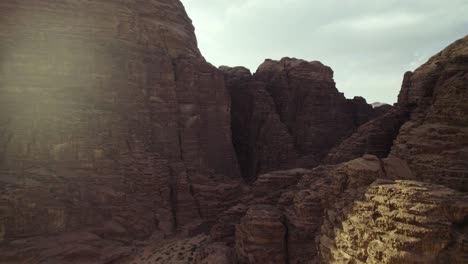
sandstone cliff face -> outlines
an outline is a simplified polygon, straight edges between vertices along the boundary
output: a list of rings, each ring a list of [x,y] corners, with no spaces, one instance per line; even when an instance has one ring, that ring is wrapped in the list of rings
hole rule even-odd
[[[260,176],[252,186],[251,192],[240,200],[241,204],[225,212],[211,231],[211,243],[222,246],[222,250],[211,252],[215,256],[223,255],[230,248],[236,251],[237,261],[251,263],[267,263],[271,261],[282,263],[463,263],[467,262],[466,243],[468,236],[468,197],[465,192],[468,167],[465,156],[467,123],[466,101],[468,97],[465,87],[467,82],[466,53],[467,41],[466,37],[451,45],[413,73],[406,73],[398,105],[375,119],[363,124],[354,134],[332,150],[324,161],[341,164],[321,166],[295,174],[291,171],[271,172]],[[268,224],[264,227],[258,224],[258,219]]]
[[[236,228],[236,248],[239,259],[239,263],[259,263],[272,264],[276,263],[281,264],[287,262],[286,249],[286,229],[282,213],[276,208],[272,206],[262,205],[257,205],[250,208],[242,219],[240,224]]]
[[[468,199],[466,192],[468,164],[467,53],[468,37],[457,41],[414,72],[406,74],[397,106],[389,110],[375,111],[360,97],[348,100],[336,90],[331,69],[319,63],[287,58],[263,63],[254,75],[242,68],[222,68],[222,73],[204,60],[198,51],[192,25],[179,1],[159,0],[132,1],[5,0],[0,3],[0,220],[0,263],[11,263],[359,263],[467,263]],[[231,143],[231,126],[241,169],[247,182],[255,180],[249,187],[241,183],[236,158]],[[302,165],[313,167],[325,157],[325,164],[312,169],[274,170]],[[151,240],[147,247],[135,253],[136,240]]]
[[[236,150],[242,174],[247,181],[250,182],[256,179],[257,175],[268,171],[286,168],[288,164],[293,163],[298,158],[296,150],[294,146],[294,140],[287,128],[281,121],[276,111],[274,101],[265,89],[265,84],[261,82],[252,81],[252,75],[248,69],[240,67],[231,68],[227,67],[220,67],[225,76],[226,86],[230,92],[232,105],[231,119],[231,123],[233,139],[233,144]]]
[[[198,51],[193,27],[180,2],[166,0],[130,1],[59,1],[7,0],[0,3],[0,168],[0,242],[94,226],[112,225],[122,227],[121,236],[144,238],[155,232],[165,236],[196,220],[214,219],[217,212],[229,208],[232,193],[239,193],[238,168],[231,142],[230,125],[230,102],[222,74],[203,59]],[[221,181],[226,191],[213,194]],[[210,199],[221,199],[219,204]]]
[[[368,104],[364,97],[355,96],[353,99],[347,99],[348,104],[348,108],[353,118],[353,123],[357,126],[359,126],[363,124],[376,117],[377,114],[372,105]]]
[[[218,246],[218,250],[213,250],[203,257],[220,256],[233,253],[228,248],[235,248],[238,263],[442,263],[448,260],[452,263],[464,263],[467,257],[466,250],[468,207],[468,195],[443,186],[407,180],[394,180],[406,177],[408,168],[404,163],[397,163],[394,158],[381,160],[375,156],[366,155],[361,158],[337,165],[320,167],[301,173],[297,184],[282,188],[277,184],[272,190],[281,190],[275,199],[246,198],[243,205],[234,207],[227,211],[212,231],[211,243]],[[293,177],[293,172],[274,172],[285,179]],[[259,176],[265,180],[272,177],[271,173]]]
[[[296,148],[300,155],[313,162],[319,160],[337,141],[350,133],[355,127],[352,116],[348,111],[346,98],[335,88],[333,78],[333,71],[319,62],[309,62],[296,59],[284,58],[279,61],[266,60],[258,69],[254,76],[256,80],[262,81],[266,84],[265,88],[273,99],[281,121],[285,124],[293,137]]]
[[[392,149],[392,154],[406,160],[413,171],[417,179],[424,181],[430,181],[464,191],[468,190],[468,107],[467,101],[468,95],[467,85],[468,71],[468,36],[455,42],[433,57],[413,73],[409,72],[405,75],[403,86],[399,96],[398,104],[404,106],[410,106],[415,108],[410,119],[401,129],[397,139]]]
[[[360,126],[352,135],[330,150],[325,158],[322,162],[326,164],[335,164],[348,161],[362,156],[366,154],[376,155],[380,158],[385,158],[390,152],[393,142],[396,138],[402,125],[409,119],[409,110],[402,107],[395,107],[395,108],[368,122]]]
[[[437,185],[411,181],[377,181],[365,190],[357,193],[346,191],[339,202],[332,206],[326,211],[320,239],[320,248],[324,263],[452,263],[465,263],[468,257],[465,244],[468,237],[467,224],[468,197],[449,188]]]
[[[257,175],[274,170],[316,166],[328,151],[335,145],[348,136],[360,125],[376,117],[378,113],[361,97],[347,99],[336,89],[332,70],[319,62],[312,62],[291,58],[284,58],[279,61],[266,60],[252,76],[247,69],[240,67],[229,68],[224,66],[220,68],[225,74],[226,85],[230,92],[232,103],[232,121],[233,141],[244,177],[249,181],[255,180]]]

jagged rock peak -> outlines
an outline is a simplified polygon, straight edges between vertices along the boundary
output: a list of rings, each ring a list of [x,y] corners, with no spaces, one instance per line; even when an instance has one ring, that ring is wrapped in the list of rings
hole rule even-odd
[[[333,71],[330,67],[325,65],[318,61],[308,61],[301,59],[285,57],[278,61],[270,59],[266,59],[257,69],[256,74],[264,73],[269,72],[281,72],[285,71],[298,76],[295,77],[301,77],[320,80],[326,80],[333,81]]]
[[[406,73],[397,105],[411,108],[411,118],[400,130],[397,138],[392,148],[392,154],[406,160],[418,179],[438,183],[455,189],[468,191],[468,164],[467,160],[468,138],[468,91],[467,86],[468,64],[468,35],[450,45],[412,73]]]
[[[432,57],[425,63],[419,67],[413,72],[409,72],[405,73],[403,84],[398,99],[398,104],[403,105],[414,105],[425,104],[434,94],[434,87],[438,79],[440,79],[442,72],[446,76],[450,74],[462,71],[466,71],[468,67],[468,36],[466,36],[454,42]]]
[[[223,72],[238,76],[241,75],[250,76],[252,75],[251,71],[248,68],[241,66],[230,67],[228,66],[223,65],[218,68]]]

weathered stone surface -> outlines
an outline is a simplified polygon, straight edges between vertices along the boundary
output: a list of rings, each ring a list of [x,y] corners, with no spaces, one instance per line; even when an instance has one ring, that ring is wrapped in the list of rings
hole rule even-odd
[[[376,117],[376,114],[374,109],[371,104],[370,106],[367,102],[364,97],[361,97],[357,96],[352,99],[348,99],[348,105],[353,117],[353,121],[356,126],[359,126],[363,124]]]
[[[235,251],[231,248],[221,243],[213,243],[215,244],[210,244],[203,247],[197,252],[195,263],[200,264],[210,264],[214,263],[219,264],[237,264],[236,258]]]
[[[284,218],[280,211],[274,207],[266,205],[255,205],[248,210],[246,216],[241,219],[241,223],[236,228],[236,243],[235,247],[239,259],[239,263],[273,264],[274,263],[281,264],[287,262],[286,241],[286,228],[284,224]]]
[[[318,62],[309,62],[297,59],[284,58],[279,61],[267,60],[259,67],[254,75],[255,80],[260,81],[266,84],[265,88],[273,99],[281,121],[286,125],[290,133],[294,138],[295,147],[307,165],[312,166],[319,161],[328,150],[336,144],[339,140],[348,135],[354,130],[355,126],[352,115],[349,110],[345,97],[336,89],[332,69]]]
[[[294,141],[287,128],[280,120],[279,116],[276,112],[275,105],[272,98],[265,89],[265,83],[253,81],[250,71],[246,68],[240,67],[229,68],[224,66],[219,68],[224,72],[226,85],[230,93],[232,105],[231,118],[233,142],[237,155],[243,176],[249,182],[254,181],[259,174],[274,170],[284,169],[291,165],[297,157],[297,153],[294,146]]]
[[[463,89],[466,85],[466,39],[456,42],[413,73],[407,73],[403,83],[399,103],[381,116],[360,126],[356,133],[334,149],[328,157],[338,163],[349,159],[353,160],[335,165],[320,166],[310,170],[305,170],[294,177],[292,172],[272,172],[259,176],[240,206],[228,209],[212,231],[212,239],[228,247],[234,242],[239,262],[257,263],[281,262],[286,251],[286,263],[464,263],[468,258],[466,251],[468,212],[468,196],[445,186],[410,180],[438,181],[448,186],[463,190],[467,167],[465,158],[466,104],[462,103],[468,98]],[[265,67],[271,72],[282,70],[281,64],[270,62]],[[272,223],[273,228],[264,228],[259,222]],[[264,209],[258,209],[256,204],[263,204]],[[390,153],[390,145],[397,138]],[[237,228],[233,233],[233,227],[237,222]],[[282,242],[279,237],[285,232]],[[262,210],[266,211],[262,219]],[[283,244],[287,249],[280,249]]]
[[[437,185],[411,181],[377,181],[360,194],[345,193],[342,197],[340,202],[336,203],[327,210],[320,240],[320,246],[323,259],[325,263],[463,263],[467,260],[466,248],[468,211],[468,197],[449,188]]]
[[[91,227],[102,229],[103,224],[111,221],[122,227],[121,236],[142,239],[155,233],[159,236],[169,235],[181,230],[182,226],[208,218],[236,203],[228,202],[241,185],[230,180],[238,178],[239,172],[231,142],[230,127],[230,100],[224,85],[224,77],[216,68],[205,62],[198,50],[191,22],[179,1],[159,0],[137,1],[60,1],[6,0],[0,2],[0,240],[8,243],[17,239]],[[217,183],[227,184],[218,188]],[[221,199],[220,203],[210,199]]]
[[[391,153],[395,156],[407,161],[416,178],[423,181],[428,181],[448,186],[452,188],[464,191],[468,191],[468,120],[468,91],[467,87],[468,73],[468,37],[464,37],[449,46],[420,67],[414,73],[406,72],[402,89],[399,96],[398,105],[414,107],[411,118],[401,129]]]
[[[344,140],[338,145],[331,149],[323,161],[326,164],[335,164],[351,160],[362,156],[366,154],[376,155],[380,158],[384,158],[388,155],[395,140],[399,132],[400,127],[409,119],[409,111],[404,108],[394,108],[386,113],[362,125],[348,138]]]
[[[14,244],[5,246],[0,248],[0,263],[39,263],[62,264],[85,263],[112,263],[124,259],[132,254],[134,249],[133,247],[117,241],[105,240],[93,233],[83,231],[79,232],[71,232],[45,237],[30,238],[18,240]],[[21,262],[17,257],[21,257]]]
[[[384,114],[393,109],[393,106],[392,106],[388,104],[381,104],[383,105],[374,106],[373,105],[374,109],[375,116],[380,116]]]
[[[304,176],[297,186],[298,189],[289,193],[284,193],[278,205],[285,213],[288,225],[288,257],[289,263],[301,263],[307,260],[320,260],[319,244],[317,238],[320,232],[323,219],[326,209],[334,206],[338,199],[344,191],[351,188],[355,189],[366,187],[376,179],[385,177],[380,160],[374,156],[366,156],[343,164],[332,166],[317,167],[311,173]]]
[[[231,94],[232,108],[232,119],[233,141],[244,177],[249,181],[253,181],[262,173],[282,169],[289,169],[297,167],[315,167],[329,149],[351,134],[358,126],[376,117],[376,112],[361,96],[353,99],[346,99],[335,87],[332,70],[319,62],[308,62],[303,60],[288,58],[284,58],[279,61],[267,60],[259,67],[255,74],[251,75],[249,70],[243,67],[230,68],[225,66],[219,68],[224,72],[227,87]]]
[[[268,205],[276,205],[283,193],[289,190],[295,190],[295,187],[299,180],[305,175],[310,173],[310,170],[302,169],[293,169],[289,170],[272,172],[260,175],[250,188],[250,190],[246,190],[243,195],[238,195],[238,200],[240,203],[232,207],[219,215],[216,223],[211,230],[210,234],[213,241],[220,241],[225,242],[231,245],[234,240],[235,225],[240,223],[241,218],[245,215],[250,206],[259,204]]]

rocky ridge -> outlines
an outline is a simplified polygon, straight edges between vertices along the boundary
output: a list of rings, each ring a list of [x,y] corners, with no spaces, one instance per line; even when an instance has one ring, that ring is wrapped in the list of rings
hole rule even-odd
[[[0,73],[0,241],[6,245],[1,247],[0,261],[19,262],[28,256],[28,264],[43,260],[40,254],[45,244],[55,248],[54,243],[42,242],[46,237],[64,234],[70,244],[92,240],[95,248],[78,247],[70,252],[67,247],[53,249],[58,263],[70,261],[104,261],[99,248],[133,248],[133,241],[171,236],[181,232],[191,234],[206,229],[206,222],[214,222],[218,213],[232,207],[232,197],[242,192],[242,184],[235,154],[231,143],[230,116],[230,102],[222,73],[205,61],[198,49],[193,27],[180,1],[154,0],[133,2],[125,1],[57,1],[1,1],[0,50],[1,65]]]
[[[290,171],[274,172],[260,175],[255,183],[267,186],[268,192],[253,192],[240,200],[240,204],[225,212],[227,218],[221,216],[211,232],[211,240],[226,252],[236,252],[238,263],[465,263],[468,259],[466,244],[468,236],[468,197],[464,191],[468,166],[463,159],[466,146],[463,131],[467,128],[465,102],[467,97],[464,93],[466,86],[468,36],[451,45],[412,73],[405,74],[398,104],[375,119],[363,124],[349,137],[333,148],[322,163],[335,165],[323,165],[296,175]],[[290,179],[274,183],[277,178]],[[265,222],[265,226],[256,223]]]
[[[234,146],[236,150],[243,175],[248,181],[254,180],[259,174],[271,171],[299,167],[313,167],[319,164],[329,150],[334,146],[353,133],[357,127],[378,116],[378,112],[361,97],[347,99],[336,89],[331,68],[319,62],[310,62],[293,58],[284,58],[278,61],[267,60],[259,66],[256,72],[252,75],[249,70],[242,67],[219,67],[225,75],[226,85],[230,92],[232,103],[231,119]]]
[[[1,1],[0,50],[1,67],[0,93],[0,263],[361,263],[465,263],[468,237],[468,198],[465,191],[468,167],[466,161],[468,114],[466,100],[468,37],[455,42],[412,73],[406,73],[397,105],[376,111],[361,98],[347,99],[336,89],[331,68],[320,63],[288,58],[278,61],[266,60],[253,75],[243,67],[217,69],[205,61],[198,50],[191,22],[179,1],[151,0],[134,3],[123,1],[12,1]],[[231,140],[231,128],[232,138],[246,185],[241,179]]]

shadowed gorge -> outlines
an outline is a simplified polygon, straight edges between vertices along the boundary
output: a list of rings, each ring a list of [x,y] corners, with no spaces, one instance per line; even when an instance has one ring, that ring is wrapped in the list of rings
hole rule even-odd
[[[468,36],[456,41],[413,72],[406,72],[397,104],[374,107],[361,97],[347,98],[336,88],[332,69],[320,62],[286,57],[279,60],[266,59],[254,73],[243,67],[215,67],[205,60],[198,49],[193,25],[180,1],[166,0],[119,1],[25,0],[1,0],[0,6],[0,263],[120,264],[153,263],[235,264],[286,263],[461,263],[467,262],[468,220]]]

